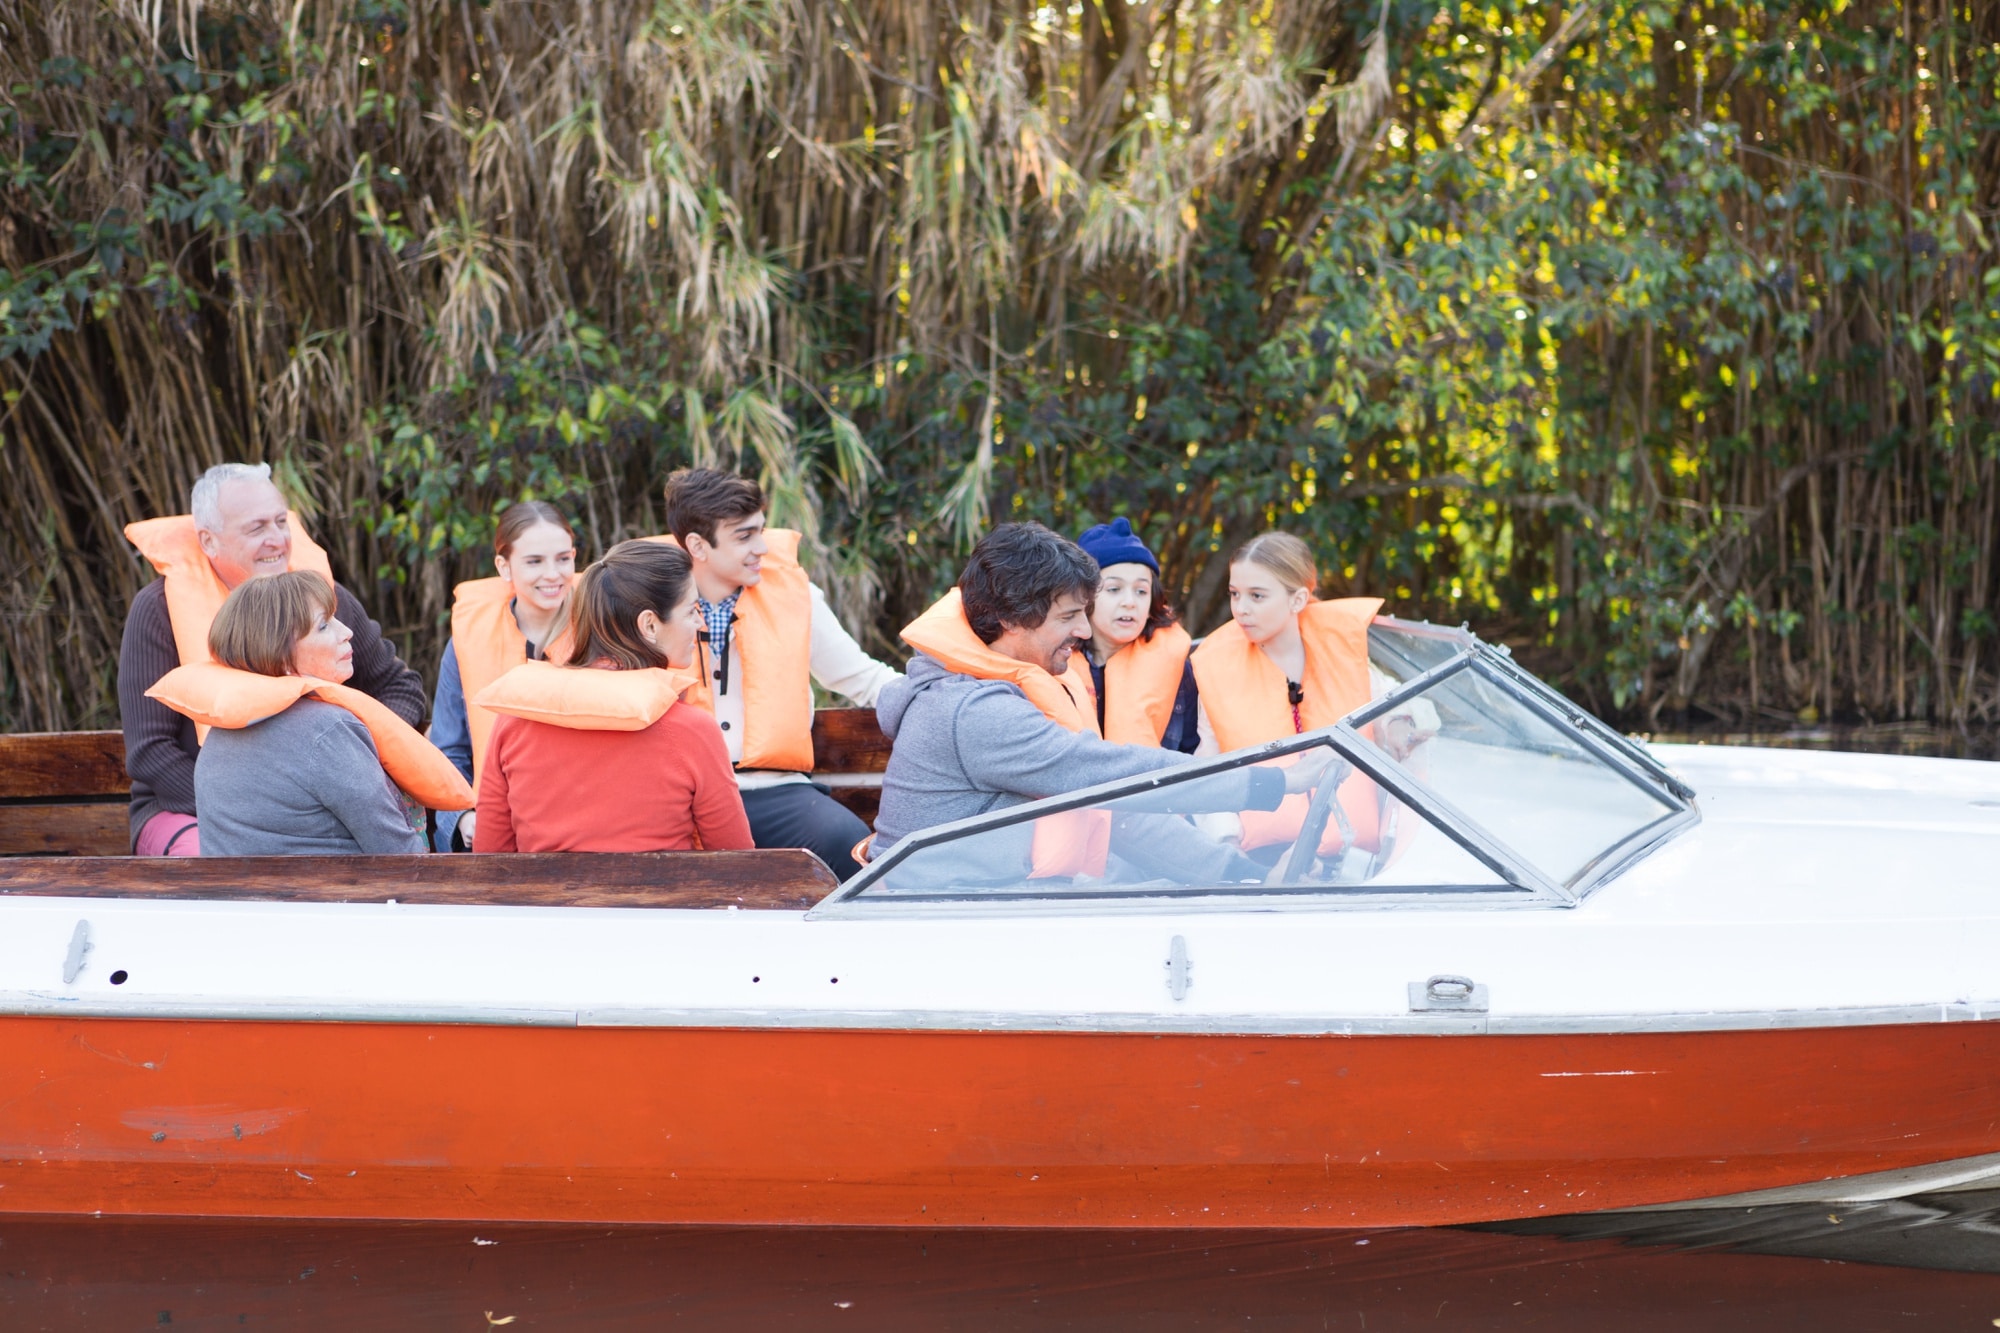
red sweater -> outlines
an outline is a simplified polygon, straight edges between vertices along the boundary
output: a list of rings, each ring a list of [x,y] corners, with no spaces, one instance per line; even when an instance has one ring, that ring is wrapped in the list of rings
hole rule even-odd
[[[579,730],[504,715],[498,718],[490,739],[477,800],[476,852],[744,850],[754,845],[718,722],[702,708],[676,704],[649,728],[634,732]]]

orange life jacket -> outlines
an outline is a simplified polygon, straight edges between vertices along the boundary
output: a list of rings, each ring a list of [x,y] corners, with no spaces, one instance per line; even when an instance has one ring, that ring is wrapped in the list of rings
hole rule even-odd
[[[308,694],[344,709],[364,723],[374,741],[382,765],[395,784],[425,806],[435,810],[467,810],[474,805],[474,792],[447,756],[382,703],[361,691],[304,675],[269,676],[208,661],[181,665],[166,674],[145,693],[207,728],[240,729],[281,712]]]
[[[641,731],[657,722],[679,699],[695,678],[692,668],[598,669],[557,666],[548,662],[524,661],[484,687],[476,700],[483,710],[578,730]]]
[[[762,560],[760,583],[743,589],[736,604],[731,640],[741,656],[744,723],[740,769],[811,772],[814,766],[810,663],[811,585],[797,557],[801,534],[794,530],[765,528],[767,551]],[[715,712],[710,681],[718,668],[711,647],[705,641],[699,645],[701,676],[685,694],[685,701]],[[671,535],[647,539],[677,545]]]
[[[1368,666],[1368,628],[1383,602],[1373,597],[1310,602],[1298,617],[1306,658],[1299,726],[1295,726],[1284,672],[1231,621],[1211,633],[1191,657],[1203,707],[1221,749],[1229,751],[1267,743],[1332,724],[1369,701],[1372,695]],[[1294,840],[1302,826],[1309,798],[1302,794],[1288,797],[1276,812],[1242,812],[1244,850]],[[1340,799],[1360,846],[1373,851],[1380,845],[1380,804],[1374,784],[1357,773],[1341,786]],[[1337,821],[1329,821],[1322,852],[1338,851],[1341,841]]]
[[[1150,640],[1136,639],[1113,654],[1104,665],[1104,738],[1119,743],[1159,747],[1170,721],[1192,645],[1191,636],[1179,624],[1156,629]]]
[[[954,588],[902,632],[903,640],[952,671],[979,679],[1007,681],[1018,686],[1041,713],[1067,730],[1099,735],[1089,674],[1080,651],[1072,653],[1066,674],[1058,679],[1043,668],[1008,657],[978,639],[963,611],[959,589]],[[1082,809],[1038,818],[1033,831],[1030,878],[1103,874],[1107,864],[1111,819],[1109,811]]]
[[[527,662],[527,643],[512,610],[516,586],[510,581],[493,576],[457,584],[451,618],[451,636],[466,706],[476,790],[494,720],[494,712],[474,702],[474,697],[513,668]],[[565,658],[568,633],[566,621],[545,648],[544,657]]]

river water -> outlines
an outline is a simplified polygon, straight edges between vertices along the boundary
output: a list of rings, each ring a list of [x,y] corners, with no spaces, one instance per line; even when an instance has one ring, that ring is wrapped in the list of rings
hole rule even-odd
[[[1852,1206],[1637,1214],[1479,1228],[1233,1233],[590,1228],[0,1219],[0,1326],[8,1330],[334,1330],[376,1333],[547,1329],[593,1333],[659,1329],[1002,1330],[1006,1329],[1627,1330],[1801,1331],[1991,1329],[2000,1318],[2000,1192]]]
[[[1654,1211],[1538,1220],[1485,1227],[1325,1232],[1082,1232],[651,1228],[273,1223],[0,1217],[0,1333],[84,1330],[337,1330],[343,1333],[483,1333],[487,1330],[818,1329],[892,1330],[1139,1329],[1499,1330],[1742,1333],[1989,1329],[2000,1326],[2000,1191],[1964,1191],[1868,1204]],[[1656,740],[1773,744],[1983,758],[2000,754],[1996,739],[1910,726],[1754,735],[1659,735]]]

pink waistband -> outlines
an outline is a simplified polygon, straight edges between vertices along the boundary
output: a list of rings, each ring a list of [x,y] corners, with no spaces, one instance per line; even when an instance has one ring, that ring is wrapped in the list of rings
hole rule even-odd
[[[198,823],[195,817],[177,812],[162,811],[149,818],[140,830],[134,854],[143,857],[162,856],[195,857],[201,855]]]

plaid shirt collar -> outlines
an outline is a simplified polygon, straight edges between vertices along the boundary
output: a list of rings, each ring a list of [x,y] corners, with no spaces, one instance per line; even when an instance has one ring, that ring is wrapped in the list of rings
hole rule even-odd
[[[735,606],[741,594],[741,590],[716,604],[698,597],[698,605],[706,621],[710,643],[715,653],[719,656],[724,652],[729,641]]]

